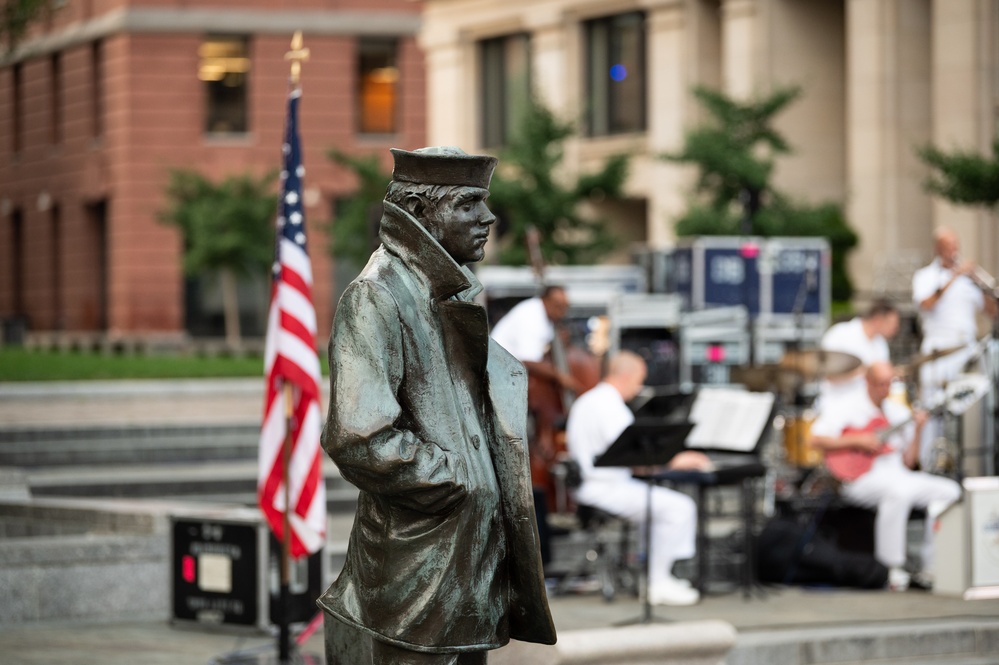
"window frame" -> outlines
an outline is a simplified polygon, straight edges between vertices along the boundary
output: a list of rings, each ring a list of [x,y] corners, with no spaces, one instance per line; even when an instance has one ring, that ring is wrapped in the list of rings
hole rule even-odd
[[[252,68],[252,36],[245,34],[223,33],[209,33],[204,35],[198,49],[198,77],[201,82],[204,93],[203,118],[202,132],[207,138],[238,138],[247,136],[251,131],[251,92],[250,87]],[[238,67],[242,63],[232,63],[236,69],[225,71],[222,78],[216,80],[204,78],[204,70],[212,58],[223,60],[245,60],[245,69],[239,72]],[[218,56],[206,55],[206,44],[226,42],[234,44],[238,43],[243,47],[236,55]],[[239,88],[241,99],[235,100],[219,99],[219,91],[226,87]],[[232,123],[234,129],[218,129],[219,123],[231,122],[233,117],[231,109],[223,108],[227,103],[239,106],[235,114],[236,121]],[[222,82],[225,76],[230,74],[240,76],[242,80],[238,86],[224,86]]]
[[[57,146],[63,143],[64,135],[63,81],[63,70],[62,53],[57,51],[50,55],[50,141],[53,146]]]
[[[479,84],[479,122],[478,141],[483,148],[499,148],[508,144],[522,110],[515,108],[518,101],[515,97],[518,93],[524,96],[523,104],[529,102],[533,93],[533,41],[529,32],[515,32],[479,40],[477,45]],[[523,82],[514,80],[510,71],[510,60],[517,57],[522,58]],[[521,49],[517,54],[513,49]]]
[[[104,42],[99,39],[91,43],[91,66],[90,70],[91,86],[91,138],[98,142],[103,136],[105,129],[105,121],[104,114],[105,110],[104,89]]]
[[[11,99],[12,107],[11,140],[12,154],[14,158],[19,157],[24,150],[24,82],[23,63],[19,61],[14,63],[11,69]]]
[[[401,92],[400,39],[396,37],[374,37],[360,36],[356,42],[355,79],[355,133],[366,137],[395,136],[401,131]],[[385,52],[389,52],[391,64],[370,68],[372,72],[378,69],[394,69],[395,80],[391,84],[391,101],[390,128],[386,131],[369,130],[365,124],[365,119],[371,117],[366,113],[365,76],[364,61],[366,48],[374,48],[381,46],[390,46]]]
[[[588,137],[602,137],[648,131],[648,19],[645,11],[636,10],[598,17],[584,21],[582,27],[584,92],[586,103],[585,131]],[[637,40],[636,53],[639,82],[637,115],[628,122],[620,123],[620,111],[626,100],[622,98],[621,88],[615,88],[615,84],[624,80],[613,80],[610,70],[622,63],[612,61],[621,59],[624,46],[619,39],[622,29],[637,18]],[[599,53],[594,46],[600,47]]]

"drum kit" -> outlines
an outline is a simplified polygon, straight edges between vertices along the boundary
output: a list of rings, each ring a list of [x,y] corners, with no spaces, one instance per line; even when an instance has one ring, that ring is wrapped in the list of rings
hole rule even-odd
[[[787,351],[779,362],[732,368],[732,380],[752,391],[771,391],[777,394],[781,404],[774,422],[774,428],[782,436],[783,446],[778,453],[778,459],[792,467],[807,472],[820,466],[823,460],[821,452],[809,445],[810,431],[815,414],[810,405],[820,383],[825,380],[836,382],[858,377],[863,369],[861,359],[849,353],[819,349],[804,349]],[[960,414],[989,391],[990,384],[986,376],[976,374],[962,374],[947,385],[948,409],[954,416]],[[893,389],[892,396],[908,404],[910,395],[922,366],[967,348],[966,344],[943,348],[915,356],[906,364],[898,367],[898,389]],[[938,468],[930,471],[945,473],[956,465],[954,446],[942,440],[937,447]]]

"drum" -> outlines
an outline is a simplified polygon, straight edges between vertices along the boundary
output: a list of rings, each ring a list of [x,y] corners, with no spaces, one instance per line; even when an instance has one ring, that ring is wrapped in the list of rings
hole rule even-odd
[[[814,413],[806,411],[796,416],[784,418],[783,436],[786,458],[789,464],[800,467],[812,468],[821,464],[823,460],[822,452],[809,445],[810,430],[814,417]]]

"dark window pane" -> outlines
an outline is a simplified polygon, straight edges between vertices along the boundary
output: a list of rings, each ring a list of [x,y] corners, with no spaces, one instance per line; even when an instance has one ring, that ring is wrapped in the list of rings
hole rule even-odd
[[[50,104],[51,142],[55,145],[62,143],[62,69],[61,56],[58,52],[51,56],[50,63]]]
[[[645,130],[646,126],[645,15],[637,12],[588,21],[585,27],[587,51],[586,66],[588,129],[590,135],[602,135]]]
[[[481,85],[481,144],[487,147],[498,147],[506,144],[522,117],[530,98],[530,41],[528,35],[520,34],[480,41]]]
[[[12,94],[11,99],[13,107],[11,129],[11,141],[14,154],[20,153],[23,148],[22,140],[23,124],[23,75],[22,64],[19,62],[14,64],[12,71]]]
[[[379,39],[361,39],[359,43],[358,68],[358,112],[359,132],[365,134],[390,134],[397,132],[397,114],[399,75],[397,59],[397,44],[395,40]]]
[[[103,42],[99,40],[92,43],[91,48],[91,106],[92,122],[91,129],[93,138],[100,138],[104,131],[104,91],[103,78],[104,74],[103,53]]]
[[[207,104],[205,130],[210,133],[244,133],[248,131],[247,112],[247,80],[250,67],[247,40],[241,37],[210,37],[199,47],[199,79],[205,83]]]

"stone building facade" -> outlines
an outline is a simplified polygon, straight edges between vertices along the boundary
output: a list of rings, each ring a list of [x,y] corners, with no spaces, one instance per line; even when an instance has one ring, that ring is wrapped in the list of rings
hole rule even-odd
[[[804,200],[841,202],[862,243],[852,257],[851,272],[860,291],[908,291],[908,266],[930,258],[932,228],[950,224],[960,233],[966,255],[993,272],[999,268],[999,241],[994,217],[984,212],[954,207],[928,196],[921,187],[928,173],[913,149],[926,144],[990,153],[999,96],[999,4],[994,0],[511,0],[427,0],[420,37],[428,65],[428,142],[490,149],[503,138],[492,114],[512,109],[526,85],[563,118],[578,119],[583,135],[569,143],[566,163],[574,169],[589,169],[609,153],[627,151],[635,155],[627,188],[631,200],[616,211],[620,230],[628,237],[666,248],[673,240],[673,221],[685,207],[692,171],[655,158],[660,153],[680,148],[685,130],[700,121],[702,113],[689,91],[696,84],[711,86],[743,99],[784,85],[799,84],[805,93],[777,119],[795,152],[777,162],[776,183]]]
[[[295,30],[301,30],[312,57],[303,66],[300,124],[306,168],[305,199],[315,280],[314,296],[320,331],[329,330],[333,306],[333,268],[323,223],[330,219],[336,200],[349,194],[356,185],[349,173],[325,158],[333,146],[349,154],[378,153],[390,164],[389,147],[415,148],[425,144],[425,85],[423,56],[415,41],[421,5],[405,0],[304,0],[289,4],[264,0],[187,2],[183,0],[63,0],[50,20],[37,25],[17,49],[0,60],[0,319],[21,321],[34,331],[96,331],[112,336],[177,333],[185,328],[185,281],[181,268],[182,244],[178,231],[157,221],[171,168],[196,168],[216,182],[226,175],[250,172],[258,176],[280,168],[289,67],[284,58]],[[258,311],[266,309],[267,289],[262,302],[249,304]]]

